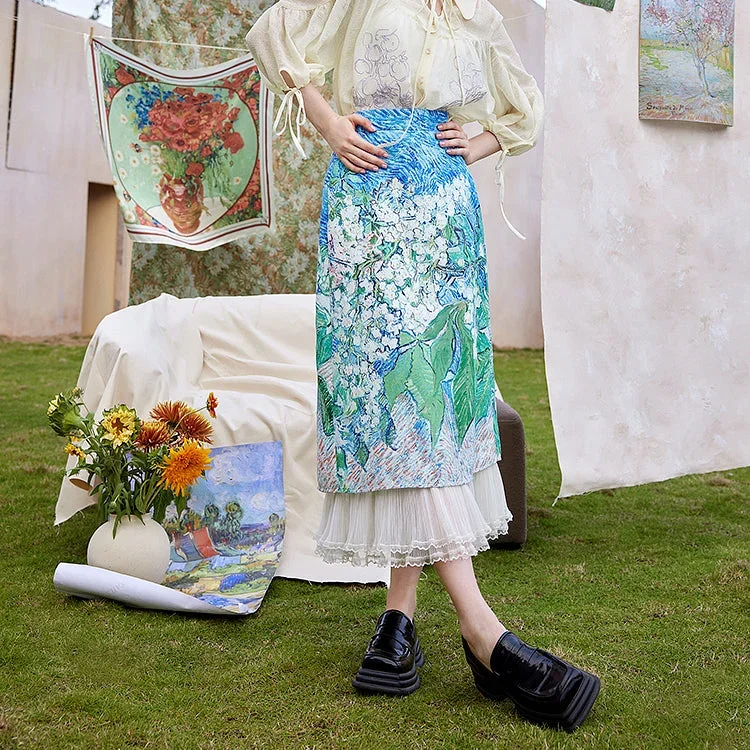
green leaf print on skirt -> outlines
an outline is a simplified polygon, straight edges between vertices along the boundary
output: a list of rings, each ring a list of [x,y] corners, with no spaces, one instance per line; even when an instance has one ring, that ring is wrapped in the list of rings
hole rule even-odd
[[[463,159],[446,154],[434,137],[437,123],[448,119],[445,112],[416,109],[408,135],[390,149],[389,166],[377,173],[354,174],[333,155],[324,181],[316,289],[316,360],[318,371],[318,486],[321,491],[353,492],[398,487],[424,487],[464,484],[501,456],[494,397],[494,379],[484,236],[476,189]],[[365,110],[378,130],[359,134],[375,143],[393,140],[402,133],[410,110]]]

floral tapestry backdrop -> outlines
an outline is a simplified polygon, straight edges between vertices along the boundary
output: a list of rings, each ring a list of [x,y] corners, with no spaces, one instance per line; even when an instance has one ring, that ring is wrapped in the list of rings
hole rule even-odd
[[[734,34],[735,0],[641,0],[639,115],[641,119],[665,119],[704,122],[732,126],[734,117]]]
[[[88,47],[90,81],[99,117],[100,129],[126,227],[134,240],[171,243],[189,249],[206,250],[271,225],[269,165],[270,131],[269,95],[250,56],[222,65],[190,71],[174,71],[141,61],[110,42],[96,40]]]
[[[322,178],[330,157],[330,149],[309,124],[302,129],[303,145],[309,159],[302,160],[288,136],[274,137],[271,158],[273,176],[271,192],[275,229],[200,252],[163,244],[134,243],[132,261],[129,304],[139,304],[166,291],[178,297],[240,295],[274,293],[314,293]],[[235,0],[229,3],[207,0],[197,3],[192,0],[170,0],[158,3],[153,0],[114,0],[113,37],[118,37],[234,47],[238,50],[215,50],[184,46],[118,41],[118,45],[142,59],[164,67],[188,70],[230,61],[246,54],[244,35],[261,12],[275,3],[270,0]]]

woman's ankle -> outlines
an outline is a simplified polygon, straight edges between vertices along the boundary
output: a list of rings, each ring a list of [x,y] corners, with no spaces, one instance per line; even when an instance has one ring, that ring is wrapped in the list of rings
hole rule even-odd
[[[386,610],[397,610],[402,612],[413,621],[416,608],[416,599],[412,600],[407,600],[395,598],[392,599],[389,597],[386,602]]]
[[[497,618],[494,613],[490,616],[486,615],[479,617],[466,617],[461,623],[461,632],[463,637],[467,642],[472,652],[484,666],[490,669],[490,659],[495,646],[498,640],[507,629]]]

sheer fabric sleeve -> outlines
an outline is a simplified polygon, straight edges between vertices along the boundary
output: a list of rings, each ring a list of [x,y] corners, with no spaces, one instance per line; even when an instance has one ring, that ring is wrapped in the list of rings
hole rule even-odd
[[[355,0],[281,0],[262,13],[245,37],[248,46],[269,89],[277,94],[284,94],[291,88],[301,88],[310,83],[319,86],[325,82],[325,76],[335,65],[348,18],[350,7]],[[281,72],[285,70],[294,86],[289,86],[282,77]]]
[[[317,86],[324,85],[326,73],[335,67],[354,0],[280,0],[261,15],[246,35],[245,39],[258,67],[261,77],[272,92],[283,96],[274,121],[274,131],[278,136],[288,129],[297,150],[304,160],[306,156],[301,141],[301,127],[306,121],[304,102],[300,89],[310,83]],[[285,81],[282,72],[286,72],[292,86]],[[298,108],[294,116],[294,105]]]
[[[542,126],[544,105],[542,95],[535,80],[525,69],[519,55],[508,34],[503,23],[499,21],[493,32],[487,56],[487,79],[490,93],[494,102],[494,112],[492,117],[479,123],[486,129],[493,132],[501,146],[504,155],[517,155],[531,149],[538,139]]]
[[[526,70],[500,18],[493,30],[487,56],[486,73],[489,91],[493,102],[492,115],[479,121],[483,128],[493,133],[502,148],[496,163],[496,182],[499,192],[501,214],[510,230],[523,241],[527,238],[509,221],[504,208],[505,180],[504,175],[504,163],[507,156],[517,155],[529,150],[534,146],[541,132],[544,107],[542,94],[535,80]]]

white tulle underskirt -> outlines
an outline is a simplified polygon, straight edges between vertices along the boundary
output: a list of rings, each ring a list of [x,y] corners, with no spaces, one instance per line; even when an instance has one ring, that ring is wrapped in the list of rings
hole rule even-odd
[[[461,485],[423,488],[398,488],[346,493],[326,492],[323,512],[316,538],[316,553],[328,563],[347,563],[360,566],[373,565],[390,567],[415,566],[473,556],[489,548],[489,541],[507,533],[512,516],[507,504],[502,479],[496,462],[473,474],[473,482]]]

